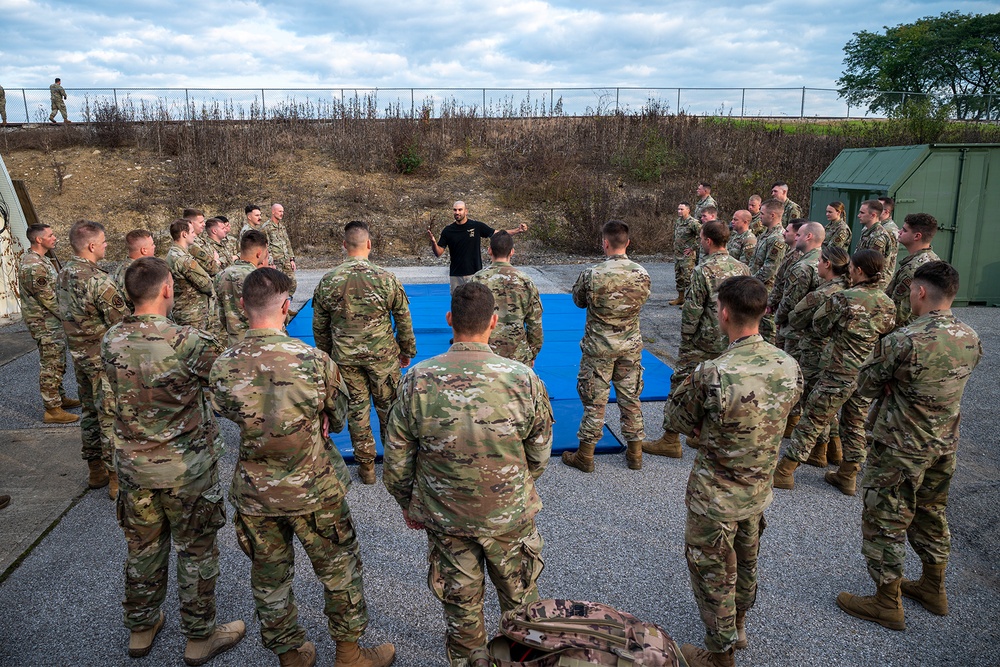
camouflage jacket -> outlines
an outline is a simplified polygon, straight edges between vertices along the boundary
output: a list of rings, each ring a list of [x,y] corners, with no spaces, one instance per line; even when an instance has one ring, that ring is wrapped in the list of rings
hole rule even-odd
[[[782,229],[777,225],[767,230],[759,238],[749,267],[752,275],[762,281],[769,291],[774,288],[777,271],[784,257],[788,247],[784,240]]]
[[[587,309],[585,332],[581,344],[582,353],[596,357],[612,357],[640,354],[643,349],[639,318],[642,306],[650,296],[651,280],[645,269],[623,254],[610,256],[602,263],[584,270],[577,279],[572,290],[573,301],[578,307]]]
[[[114,397],[114,439],[117,470],[122,484],[130,488],[156,489],[183,487],[207,472],[224,453],[224,445],[205,391],[212,365],[222,349],[214,338],[191,327],[182,327],[158,315],[130,316],[110,329],[103,339],[101,357]]]
[[[880,252],[885,259],[885,266],[880,275],[879,284],[882,289],[886,288],[893,274],[895,266],[895,259],[898,252],[898,239],[894,238],[879,222],[875,222],[872,226],[862,230],[857,249],[874,249]]]
[[[507,533],[535,515],[543,507],[533,481],[544,471],[551,453],[553,416],[545,386],[528,366],[494,354],[486,344],[466,342],[453,343],[448,352],[416,364],[404,377],[388,420],[383,477],[384,484],[411,519],[425,524],[431,531],[460,536],[489,536]]]
[[[803,217],[801,209],[799,205],[790,199],[785,199],[782,217],[782,227],[786,227],[792,219],[801,218]]]
[[[718,314],[718,290],[721,283],[729,277],[749,275],[749,269],[742,263],[733,258],[724,250],[720,250],[707,256],[693,271],[681,313],[681,347],[695,347],[716,356],[727,348],[728,342],[719,329]]]
[[[363,258],[350,258],[324,275],[313,294],[313,332],[317,347],[331,355],[338,364],[356,366],[385,361],[404,355],[413,358],[417,353],[407,296],[401,284],[394,274]],[[396,327],[395,337],[393,331],[393,321]]]
[[[192,255],[180,246],[172,244],[165,257],[174,279],[174,301],[172,319],[182,322],[199,323],[208,322],[210,301],[213,294],[212,278]]]
[[[125,284],[125,274],[128,268],[135,260],[126,256],[119,264],[111,275],[113,280],[124,298],[130,314],[134,309],[134,305],[128,295]]]
[[[760,237],[765,230],[762,220],[762,215],[760,211],[756,213],[751,213],[751,221],[749,229],[756,237]]]
[[[530,278],[507,262],[495,261],[491,266],[480,271],[472,277],[473,281],[480,282],[489,287],[495,297],[498,323],[490,338],[490,345],[494,352],[500,355],[529,365],[538,354],[543,344],[542,306],[538,289]]]
[[[66,92],[63,86],[56,83],[54,83],[49,85],[51,102],[57,104],[61,104],[63,100],[67,98]]]
[[[341,431],[346,421],[348,392],[337,365],[324,353],[275,329],[250,329],[242,340],[221,355],[212,368],[210,377],[214,404],[219,413],[238,424],[241,432],[241,445],[229,499],[240,514],[282,516],[310,514],[340,502],[347,492],[347,484],[338,473],[344,462],[322,430],[323,416],[328,417],[331,432]]]
[[[269,219],[262,224],[260,229],[268,238],[269,253],[275,266],[280,269],[286,271],[290,270],[290,263],[295,260],[294,254],[286,226],[282,223],[276,223]]]
[[[93,262],[74,255],[58,274],[56,291],[60,314],[73,360],[78,364],[99,364],[101,342],[104,335],[111,326],[120,322],[129,312],[125,301],[111,277]]]
[[[674,227],[674,250],[676,259],[680,259],[684,257],[684,250],[693,250],[696,256],[699,248],[701,224],[696,218],[688,216],[685,220],[679,217],[675,220]]]
[[[717,521],[738,521],[762,512],[772,501],[772,476],[777,465],[780,446],[786,420],[802,393],[803,381],[798,365],[791,357],[763,340],[759,334],[736,340],[720,357],[701,363],[669,397],[665,409],[664,428],[689,435],[700,429],[699,445],[687,486],[686,505],[690,511]]]
[[[782,297],[775,311],[775,322],[781,329],[782,335],[786,338],[798,336],[789,324],[789,314],[806,295],[817,288],[822,281],[818,272],[818,263],[821,251],[819,247],[804,254],[791,266],[786,277]]]
[[[248,262],[239,259],[221,272],[214,278],[214,288],[216,295],[217,318],[228,337],[228,343],[230,347],[240,340],[249,328],[248,318],[240,305],[243,283],[248,275],[254,271],[255,267]]]
[[[232,238],[228,236],[223,238],[221,241],[217,241],[211,237],[206,235],[205,240],[209,253],[217,253],[219,258],[219,266],[221,271],[235,263],[233,257],[239,255],[238,251],[234,252],[233,247]]]
[[[693,211],[692,212],[691,217],[697,221],[700,221],[700,216],[704,209],[710,206],[717,206],[716,200],[710,195],[708,195],[697,202]]]
[[[939,456],[957,451],[959,437],[960,403],[968,379],[984,353],[976,331],[954,318],[951,309],[929,312],[882,339],[872,355],[860,370],[858,392],[871,398],[880,398],[889,392],[885,400],[881,402],[873,432],[875,439],[896,450],[922,456]]]
[[[199,264],[210,277],[216,275],[221,269],[221,261],[215,258],[215,250],[209,242],[206,236],[199,235],[194,237],[187,250],[190,255],[196,259]]]
[[[905,257],[900,261],[891,281],[886,289],[886,293],[894,302],[896,306],[896,319],[895,323],[897,328],[909,324],[913,319],[910,304],[910,286],[915,272],[923,263],[941,260],[931,248],[925,248]]]
[[[828,281],[824,282],[814,290],[809,292],[799,301],[788,315],[788,324],[795,332],[798,339],[797,358],[804,374],[811,376],[819,370],[819,362],[826,338],[815,332],[812,326],[814,316],[819,307],[826,303],[832,295],[847,288],[849,284],[847,276],[841,276]]]
[[[866,282],[833,294],[826,302],[818,308],[813,318],[813,329],[818,336],[827,338],[820,360],[820,366],[824,374],[847,380],[856,380],[859,367],[873,349],[879,337],[893,330],[895,315],[895,306],[875,282]]]
[[[828,221],[825,227],[825,235],[823,245],[839,247],[849,252],[852,236],[852,232],[849,224],[844,219],[839,219],[834,221]]]
[[[757,243],[757,238],[749,229],[742,233],[734,233],[727,245],[727,250],[732,257],[749,266]]]
[[[23,320],[33,335],[45,333],[56,333],[62,335],[63,329],[56,295],[57,273],[50,259],[29,249],[23,256],[19,267],[18,278],[20,301]]]
[[[801,258],[802,253],[792,246],[786,246],[786,252],[784,257],[781,262],[775,275],[774,287],[770,290],[768,298],[768,306],[773,314],[780,303],[783,296],[786,283],[791,267]]]
[[[887,256],[886,270],[883,276],[882,285],[886,287],[894,275],[896,269],[899,251],[899,229],[893,220],[890,218],[882,222],[883,227],[887,233],[891,236],[890,252]]]

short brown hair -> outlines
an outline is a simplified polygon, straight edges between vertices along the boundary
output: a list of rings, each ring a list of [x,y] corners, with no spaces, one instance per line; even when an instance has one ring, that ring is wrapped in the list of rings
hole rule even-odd
[[[283,301],[277,298],[283,295],[287,296],[292,286],[292,280],[280,270],[269,267],[263,267],[255,270],[248,275],[244,281],[242,292],[243,305],[248,314],[264,314],[280,308]]]
[[[182,233],[191,231],[191,225],[189,220],[185,218],[178,218],[171,223],[169,230],[171,237],[174,241],[180,240]]]
[[[757,322],[762,318],[766,310],[768,294],[767,289],[763,282],[752,276],[733,276],[726,279],[720,284],[718,292],[718,300],[720,305],[726,308],[733,323],[741,327]]]
[[[133,261],[125,271],[125,289],[128,296],[134,304],[142,304],[154,299],[162,286],[171,274],[170,270],[166,262],[162,259],[154,257],[143,257]]]
[[[482,283],[470,282],[457,287],[451,297],[451,325],[456,334],[466,335],[482,333],[487,330],[495,308],[495,299],[491,290]]]
[[[509,233],[504,230],[498,230],[490,239],[490,249],[494,258],[501,258],[510,256],[514,248],[514,243],[513,238]]]
[[[100,234],[106,232],[103,224],[93,221],[83,220],[79,220],[73,224],[70,230],[69,235],[70,244],[74,251],[79,253]]]
[[[906,225],[915,233],[921,233],[923,241],[930,241],[935,235],[938,228],[938,222],[932,215],[925,213],[913,213],[907,215],[904,219],[904,225]]]
[[[251,229],[244,233],[240,240],[240,253],[245,252],[251,248],[264,248],[268,247],[268,240],[265,234],[257,230]]]
[[[351,248],[358,248],[364,245],[370,238],[370,229],[366,222],[354,220],[346,224],[344,228],[344,241],[345,245]]]
[[[723,247],[728,243],[730,236],[730,231],[727,224],[720,221],[711,221],[703,224],[701,231],[702,236],[711,241],[714,246],[719,247]]]
[[[142,229],[134,229],[126,234],[125,241],[129,252],[133,252],[139,249],[144,239],[152,238],[152,234],[148,230]]]
[[[194,208],[185,208],[182,213],[182,217],[190,220],[200,216],[204,218],[204,213],[202,210]]]
[[[879,277],[885,266],[885,258],[880,252],[874,249],[869,248],[857,250],[854,254],[851,259],[852,264],[859,269],[870,279],[875,279]]]
[[[621,248],[626,246],[629,240],[629,227],[627,223],[617,220],[611,220],[604,224],[602,228],[602,238],[606,240],[613,248]]]
[[[880,214],[883,210],[883,206],[881,202],[877,200],[868,200],[864,201],[861,205],[866,207],[869,213],[878,213]]]
[[[44,234],[45,230],[51,228],[51,225],[40,223],[29,225],[26,232],[26,237],[31,244],[36,243],[40,237]]]
[[[959,273],[955,268],[945,261],[929,261],[917,268],[914,274],[913,281],[918,282],[928,288],[940,298],[945,298],[951,301],[957,294],[960,284],[960,278]]]

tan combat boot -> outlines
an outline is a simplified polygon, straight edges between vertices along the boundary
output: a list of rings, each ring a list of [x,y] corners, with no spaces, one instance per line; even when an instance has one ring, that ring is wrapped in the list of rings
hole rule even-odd
[[[338,641],[336,643],[336,658],[335,667],[387,667],[394,662],[395,654],[395,647],[390,643],[385,643],[372,648],[362,648],[355,642]]]
[[[241,641],[245,634],[245,625],[242,619],[225,624],[217,625],[212,635],[204,639],[196,640],[188,639],[184,655],[184,660],[186,664],[194,667],[208,662],[217,655],[234,647]]]
[[[830,436],[827,451],[827,459],[829,464],[838,465],[842,462],[842,442],[840,436]]]
[[[88,487],[92,489],[102,488],[110,483],[109,474],[107,468],[101,459],[87,461],[89,472],[88,483]]]
[[[108,490],[109,496],[112,500],[116,500],[118,496],[119,488],[119,483],[118,476],[116,472],[113,471],[109,473],[109,479]]]
[[[748,645],[745,622],[746,611],[737,610],[736,615],[736,626],[738,637],[734,647],[737,649],[745,649]]]
[[[685,298],[683,294],[679,294],[676,298],[668,302],[670,306],[671,305],[679,306],[684,304]]]
[[[594,462],[593,458],[595,449],[595,443],[583,443],[581,442],[577,451],[573,452],[564,451],[561,456],[563,463],[568,466],[576,468],[581,471],[587,473],[593,472],[594,468]]]
[[[281,667],[313,667],[316,662],[316,649],[313,642],[305,642],[302,646],[279,655],[279,663]]]
[[[70,397],[63,396],[61,400],[61,407],[65,409],[77,408],[81,406],[81,401]]]
[[[152,626],[144,629],[131,631],[129,641],[128,652],[130,657],[135,658],[146,656],[151,650],[156,637],[164,625],[165,616],[161,610],[157,619]]]
[[[787,457],[783,457],[779,463],[773,477],[773,487],[777,488],[790,490],[794,489],[794,471],[800,466],[799,462]]]
[[[901,579],[897,579],[890,583],[879,585],[875,596],[856,596],[846,592],[839,593],[836,602],[841,609],[850,615],[865,620],[872,621],[892,630],[905,630],[904,610],[902,606],[900,588]]]
[[[805,463],[812,466],[823,468],[828,466],[827,453],[828,443],[824,442],[815,445],[810,455]]]
[[[627,443],[627,450],[626,455],[627,467],[631,470],[641,470],[642,466],[642,451],[644,441],[632,441]]]
[[[665,432],[661,438],[655,441],[649,442],[643,442],[641,448],[642,452],[652,455],[674,458],[682,458],[682,451],[679,434],[671,432]]]
[[[827,483],[838,488],[844,495],[854,496],[856,492],[856,479],[861,467],[859,463],[855,462],[842,461],[837,471],[829,471],[825,473],[824,478]]]
[[[61,407],[54,407],[56,408],[46,409],[43,418],[43,423],[52,424],[63,424],[76,422],[81,418],[77,415],[67,412]]]
[[[374,466],[374,462],[361,462],[358,469],[359,477],[362,482],[367,485],[374,485],[376,482],[376,474]]]
[[[790,415],[787,420],[784,433],[782,438],[789,438],[791,437],[795,427],[800,421],[800,415]]]
[[[946,564],[930,564],[924,563],[921,577],[917,582],[903,578],[900,586],[901,594],[906,597],[917,601],[927,610],[936,615],[944,616],[948,614],[948,602],[945,587],[945,574]]]
[[[681,646],[681,652],[689,667],[734,667],[735,663],[734,656],[734,649],[730,648],[728,651],[720,653],[712,652],[702,649],[691,644],[685,644]]]
[[[700,434],[697,435],[685,436],[685,443],[688,447],[693,449],[697,449],[700,444]]]

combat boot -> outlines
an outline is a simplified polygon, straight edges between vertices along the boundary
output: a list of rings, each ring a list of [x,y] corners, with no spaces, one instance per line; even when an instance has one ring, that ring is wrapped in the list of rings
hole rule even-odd
[[[627,450],[626,455],[627,467],[631,470],[641,470],[642,466],[642,450],[644,441],[632,441],[627,443]]]
[[[88,487],[92,489],[102,488],[110,483],[109,474],[103,461],[99,459],[93,459],[87,461],[89,472],[88,483]]]
[[[773,477],[773,487],[777,488],[790,490],[794,489],[794,471],[800,466],[799,462],[787,457],[783,457],[779,463]]]
[[[829,471],[825,473],[824,478],[827,483],[838,488],[844,495],[854,496],[856,492],[856,479],[861,467],[859,463],[846,461],[842,460],[837,471]]]
[[[745,649],[748,645],[745,622],[746,612],[745,610],[737,610],[736,615],[736,626],[738,637],[734,647],[737,649]]]
[[[355,642],[338,641],[336,643],[336,658],[335,667],[387,667],[394,662],[395,654],[395,647],[390,643],[385,643],[372,648],[362,648]]]
[[[831,434],[829,441],[827,451],[827,459],[829,464],[836,465],[840,464],[842,460],[842,444],[840,436],[832,436]]]
[[[685,436],[685,443],[688,447],[693,449],[697,449],[700,444],[700,434],[695,434],[697,435]]]
[[[595,443],[583,443],[581,442],[577,451],[573,452],[564,451],[561,456],[563,463],[568,466],[573,467],[585,473],[591,473],[594,469],[594,462],[593,458],[595,447]]]
[[[374,466],[374,462],[363,462],[359,464],[358,472],[360,480],[367,485],[372,485],[376,483],[376,475]]]
[[[905,630],[904,610],[902,606],[900,589],[901,579],[897,579],[890,583],[879,585],[875,596],[856,596],[846,592],[841,592],[838,596],[836,602],[841,609],[850,615],[865,620],[872,621],[892,630]]]
[[[54,408],[46,409],[43,418],[43,423],[52,424],[64,424],[76,422],[80,419],[79,415],[66,412],[62,407],[56,407]]]
[[[157,619],[152,626],[144,629],[131,631],[129,641],[128,652],[130,657],[135,658],[146,656],[151,650],[156,637],[162,628],[164,624],[165,617],[161,609]]]
[[[184,655],[184,660],[187,665],[194,666],[202,665],[210,661],[213,657],[234,647],[241,641],[245,634],[245,625],[242,619],[225,624],[217,625],[212,635],[204,639],[194,640],[188,639]]]
[[[682,458],[682,451],[679,434],[671,432],[665,432],[661,438],[655,441],[649,442],[643,442],[641,448],[642,452],[652,455],[674,458]]]
[[[116,500],[118,496],[119,488],[119,483],[118,476],[116,472],[113,471],[109,473],[109,479],[108,490],[109,496],[112,500]]]
[[[279,655],[279,663],[281,667],[313,667],[316,662],[316,649],[313,642],[306,642],[297,648]]]
[[[945,574],[946,564],[930,564],[924,563],[921,577],[917,582],[903,578],[900,586],[901,594],[906,597],[917,601],[927,610],[936,615],[944,616],[948,614],[948,602],[945,587]]]
[[[0,494],[0,509],[6,508],[10,504],[11,496],[6,494]]]
[[[705,650],[691,644],[684,644],[681,648],[681,652],[689,667],[734,667],[735,663],[734,656],[734,649],[730,648],[728,651],[719,653]]]
[[[789,438],[791,437],[795,427],[800,421],[800,415],[790,415],[787,420],[783,436],[783,438]]]
[[[825,442],[816,444],[805,463],[809,465],[822,468],[826,468],[828,464],[827,453],[828,443]]]
[[[70,397],[63,396],[61,400],[61,407],[64,409],[77,408],[81,406],[81,401]]]
[[[685,298],[683,294],[679,294],[676,298],[668,302],[670,306],[671,305],[680,306],[684,304]]]

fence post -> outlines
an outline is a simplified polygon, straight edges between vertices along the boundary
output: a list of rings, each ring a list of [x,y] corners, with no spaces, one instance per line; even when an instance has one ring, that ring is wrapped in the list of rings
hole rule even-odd
[[[26,90],[22,88],[22,95],[24,103],[25,113],[25,121],[26,123],[30,122],[30,118],[28,112],[28,107],[26,99]]]
[[[802,91],[800,111],[800,118],[804,118],[805,97],[806,93],[806,89],[803,85]]]
[[[616,116],[619,112],[619,101],[620,89],[616,87]]]
[[[415,97],[414,90],[415,89],[411,88],[411,118],[415,117]]]
[[[261,89],[261,107],[262,119],[266,119],[265,102],[264,93],[264,89]]]
[[[550,116],[552,116],[554,111],[554,89],[550,89]]]
[[[485,119],[486,115],[486,88],[482,89],[482,98],[483,112],[483,116]]]
[[[113,87],[113,92],[114,102],[116,109],[118,106],[117,93],[117,89]]]
[[[742,89],[741,100],[741,118],[745,117],[745,88]]]
[[[189,93],[188,89],[185,89],[185,112],[184,116],[190,120],[189,115],[188,117],[189,107]]]
[[[680,114],[681,108],[681,88],[677,88],[677,104],[676,113]]]

